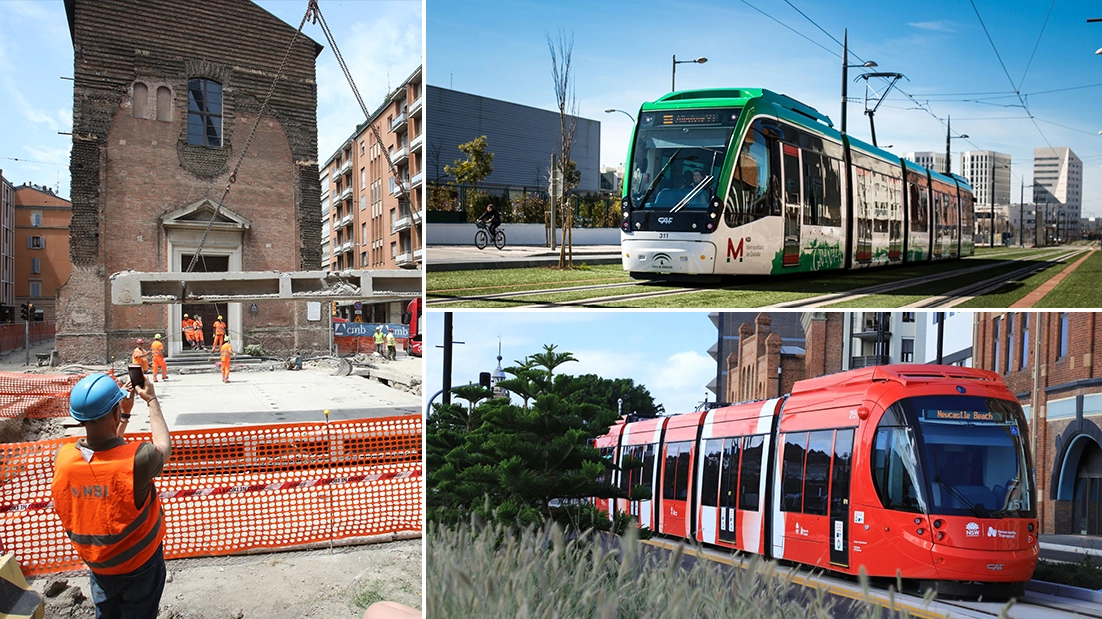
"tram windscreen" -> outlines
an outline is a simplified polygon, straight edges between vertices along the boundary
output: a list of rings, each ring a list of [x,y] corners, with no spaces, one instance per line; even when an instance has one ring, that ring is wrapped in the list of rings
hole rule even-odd
[[[718,180],[740,111],[736,109],[714,109],[710,110],[683,110],[659,112],[643,112],[640,117],[634,143],[631,170],[628,180],[628,195],[633,209],[656,209],[675,211],[686,209],[701,210],[707,208],[718,187]]]
[[[923,483],[930,513],[986,518],[1035,516],[1032,470],[1027,457],[1024,439],[1026,425],[1021,407],[1015,402],[974,396],[943,395],[909,398],[902,401],[907,417],[918,429],[916,440],[924,479]]]

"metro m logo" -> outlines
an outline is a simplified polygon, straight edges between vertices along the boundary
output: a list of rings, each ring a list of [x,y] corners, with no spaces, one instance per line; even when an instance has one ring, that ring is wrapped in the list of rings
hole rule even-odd
[[[740,238],[737,248],[733,245],[733,239],[728,238],[727,247],[727,262],[731,262],[731,260],[736,259],[740,262],[742,262],[744,250],[744,239]]]

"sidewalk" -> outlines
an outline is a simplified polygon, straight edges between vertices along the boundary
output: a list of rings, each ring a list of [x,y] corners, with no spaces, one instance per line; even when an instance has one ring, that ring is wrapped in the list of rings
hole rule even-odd
[[[1102,557],[1102,537],[1079,535],[1055,535],[1039,535],[1040,557],[1048,560],[1079,563],[1087,556]]]
[[[473,245],[435,245],[430,247],[426,264],[426,271],[448,271],[537,267],[558,265],[559,250],[541,246],[506,246],[502,251],[490,246],[481,251]],[[578,264],[621,264],[620,245],[576,245],[573,249],[573,263]]]

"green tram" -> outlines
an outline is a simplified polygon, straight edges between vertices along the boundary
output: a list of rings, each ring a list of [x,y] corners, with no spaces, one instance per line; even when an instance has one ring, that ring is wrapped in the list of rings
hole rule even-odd
[[[974,199],[971,186],[961,176],[940,174],[835,130],[828,117],[788,96],[761,89],[711,89],[674,92],[642,105],[630,149],[622,202],[621,247],[623,268],[640,279],[688,276],[757,275],[866,267],[957,258],[973,254]]]

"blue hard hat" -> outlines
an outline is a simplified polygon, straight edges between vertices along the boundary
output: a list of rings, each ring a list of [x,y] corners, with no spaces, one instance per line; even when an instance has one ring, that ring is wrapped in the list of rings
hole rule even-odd
[[[115,380],[106,374],[98,373],[88,375],[79,381],[70,392],[70,415],[77,420],[83,422],[96,420],[109,413],[121,400],[127,396],[127,392],[119,387]]]

